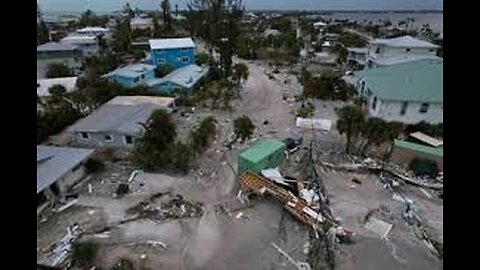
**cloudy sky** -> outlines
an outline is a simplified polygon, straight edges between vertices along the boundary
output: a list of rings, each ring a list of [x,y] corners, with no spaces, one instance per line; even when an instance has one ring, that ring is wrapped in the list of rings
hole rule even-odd
[[[391,10],[420,10],[424,9],[439,10],[443,10],[443,0],[243,0],[247,9],[280,9],[285,10],[289,9],[294,10]],[[90,9],[103,12],[106,11],[119,10],[128,1],[132,7],[138,6],[141,9],[148,9],[150,10],[158,8],[160,4],[160,0],[37,0],[43,11],[83,11]],[[180,9],[184,7],[186,0],[170,0],[172,7],[177,3]]]

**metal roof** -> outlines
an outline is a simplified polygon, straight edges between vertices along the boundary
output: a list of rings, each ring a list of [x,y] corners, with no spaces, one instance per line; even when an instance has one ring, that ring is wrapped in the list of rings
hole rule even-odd
[[[438,48],[439,46],[426,41],[420,40],[416,38],[406,35],[407,36],[403,36],[390,39],[376,39],[372,41],[369,42],[372,44],[381,44],[386,45],[392,47],[413,47],[434,48]]]
[[[63,43],[57,42],[51,42],[47,43],[37,46],[37,52],[54,51],[73,51],[77,49],[78,47],[74,45],[70,44]]]
[[[57,181],[76,166],[88,158],[95,151],[92,149],[88,149],[64,147],[56,147],[37,145],[37,194],[53,183]]]
[[[185,88],[189,89],[193,87],[200,79],[206,75],[209,69],[208,67],[201,67],[195,64],[191,64],[177,69],[171,72],[165,76],[159,79],[152,79],[145,82],[145,84],[151,87],[157,85],[162,84],[167,82],[171,82]]]
[[[366,70],[358,73],[359,78],[364,80],[367,86],[379,99],[389,100],[443,103],[443,62],[426,60],[411,62],[406,63]]]
[[[37,94],[40,96],[49,96],[50,94],[48,90],[49,90],[49,88],[55,85],[60,85],[64,86],[68,93],[74,90],[76,85],[77,79],[79,77],[64,77],[62,78],[41,79],[37,79]]]
[[[265,139],[253,145],[253,146],[246,150],[241,153],[240,154],[241,157],[245,159],[249,160],[253,162],[258,162],[262,160],[266,157],[270,155],[275,152],[285,148],[286,147],[284,143],[278,140],[274,139]]]
[[[375,62],[376,64],[381,66],[385,66],[410,62],[421,60],[432,60],[443,61],[443,59],[435,55],[425,55],[405,54],[401,54],[403,55],[399,55],[387,57],[375,58]]]
[[[118,68],[114,70],[107,74],[108,77],[113,76],[120,76],[130,78],[134,78],[139,76],[140,75],[153,70],[156,68],[156,66],[138,63],[136,64],[128,65],[124,67]]]
[[[394,142],[394,147],[399,148],[405,149],[425,154],[427,154],[443,158],[443,148],[433,147],[423,145],[395,139]]]
[[[443,146],[443,141],[439,140],[421,132],[415,132],[410,134],[409,135],[409,136],[424,143],[428,144],[433,147],[438,147]]]
[[[185,48],[195,48],[195,44],[191,38],[168,38],[164,39],[153,39],[149,40],[150,48],[153,49],[164,49]]]
[[[154,111],[158,109],[167,109],[168,104],[163,97],[150,97],[147,99],[142,99],[137,96],[131,97],[123,96],[125,97],[118,96],[106,103],[86,117],[78,121],[67,129],[68,132],[107,132],[125,134],[136,136],[143,132],[143,128],[139,123],[145,123]],[[157,102],[152,102],[156,99],[160,100]],[[130,99],[130,102],[126,101]]]
[[[89,35],[70,35],[61,39],[61,43],[73,44],[77,43],[86,44],[92,44],[97,43],[97,40],[95,36]]]
[[[152,18],[148,18],[134,17],[136,18],[132,18],[130,22],[131,25],[151,25],[153,24],[153,20]]]
[[[111,31],[110,30],[106,28],[98,27],[83,27],[85,28],[77,29],[76,31],[77,33],[81,33],[98,32],[102,32],[106,33]]]

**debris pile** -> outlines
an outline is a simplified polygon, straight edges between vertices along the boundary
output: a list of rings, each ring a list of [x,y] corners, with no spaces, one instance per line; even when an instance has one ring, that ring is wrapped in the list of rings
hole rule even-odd
[[[137,205],[128,209],[125,213],[133,215],[136,217],[123,221],[123,223],[134,220],[146,218],[157,220],[172,219],[177,219],[191,217],[199,217],[203,215],[203,204],[199,202],[192,202],[185,200],[180,194],[173,195],[169,192],[165,193],[158,193],[151,196],[148,200],[141,202]]]
[[[67,227],[67,233],[53,246],[49,256],[46,260],[42,262],[42,264],[54,267],[62,264],[66,260],[72,249],[73,243],[79,238],[82,233],[82,230],[78,224],[74,224],[71,226]]]

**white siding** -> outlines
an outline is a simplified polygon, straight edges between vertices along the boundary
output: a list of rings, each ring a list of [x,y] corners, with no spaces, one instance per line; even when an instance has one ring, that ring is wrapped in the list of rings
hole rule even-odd
[[[439,103],[429,103],[429,107],[427,113],[421,113],[419,112],[422,102],[408,102],[408,106],[406,111],[404,115],[401,115],[400,113],[402,106],[402,101],[393,101],[381,100],[377,98],[377,102],[376,109],[373,111],[372,104],[374,97],[375,96],[371,96],[368,101],[368,106],[369,115],[373,117],[378,117],[383,119],[387,121],[395,121],[402,122],[408,124],[414,124],[423,121],[425,121],[432,124],[443,123],[443,104]]]

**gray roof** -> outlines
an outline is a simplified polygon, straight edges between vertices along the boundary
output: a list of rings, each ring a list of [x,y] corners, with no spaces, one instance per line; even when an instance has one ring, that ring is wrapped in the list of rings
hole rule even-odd
[[[425,41],[406,35],[407,36],[403,36],[390,39],[376,39],[370,42],[372,44],[381,44],[386,45],[392,47],[409,47],[434,48],[438,48],[439,46],[426,41]]]
[[[164,106],[146,101],[133,103],[130,105],[125,105],[118,103],[112,102],[112,100],[103,105],[86,117],[78,121],[67,129],[68,132],[105,132],[125,134],[135,136],[140,135],[143,131],[143,127],[138,123],[140,122],[145,123],[153,112],[158,109],[168,109]]]
[[[156,67],[152,65],[142,64],[131,64],[133,65],[128,65],[124,67],[118,68],[114,70],[107,74],[108,77],[113,76],[120,76],[130,78],[135,78],[142,74],[146,73],[146,72],[154,70]]]
[[[47,43],[37,46],[37,52],[42,51],[72,51],[77,49],[78,47],[74,45],[64,43],[56,42],[50,42],[48,43]]]
[[[193,38],[164,38],[162,39],[151,39],[149,40],[150,48],[153,49],[167,49],[186,48],[195,48],[195,45],[192,39]]]
[[[95,151],[92,149],[87,149],[64,147],[59,147],[43,146],[39,145],[37,148],[37,194],[53,183],[57,181],[76,166],[88,158]]]
[[[145,82],[145,84],[151,87],[155,85],[161,84],[167,82],[171,82],[188,89],[192,88],[199,80],[207,74],[209,67],[201,67],[192,63],[191,65],[185,66],[177,69],[171,72],[162,78],[158,79],[152,79]]]

